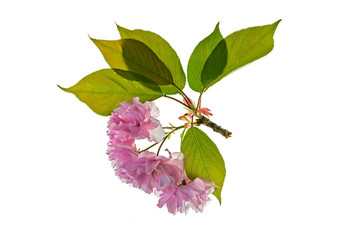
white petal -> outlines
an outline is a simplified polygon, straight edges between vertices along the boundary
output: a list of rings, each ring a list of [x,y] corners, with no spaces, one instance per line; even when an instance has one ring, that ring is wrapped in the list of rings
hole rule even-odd
[[[165,136],[165,133],[163,129],[161,124],[158,124],[160,125],[156,128],[152,130],[149,130],[150,138],[151,141],[159,142],[162,141]]]

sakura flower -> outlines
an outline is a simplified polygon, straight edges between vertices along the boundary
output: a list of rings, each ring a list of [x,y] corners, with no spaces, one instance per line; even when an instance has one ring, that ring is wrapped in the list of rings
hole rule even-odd
[[[170,151],[166,149],[169,153],[169,156],[168,161],[158,165],[156,171],[157,177],[158,175],[159,181],[156,190],[159,191],[164,189],[170,185],[176,185],[181,183],[185,178],[184,162],[185,156],[184,154],[179,152],[171,153],[170,152]]]
[[[114,158],[115,168],[116,175],[124,182],[133,186],[133,187],[141,189],[147,193],[151,193],[155,190],[159,191],[166,188],[170,185],[180,184],[184,178],[184,165],[183,161],[184,157],[183,154],[177,153],[174,154],[168,158],[161,156],[159,156],[152,152],[146,151],[139,153],[138,155],[129,153],[125,148],[119,148],[117,154],[114,150],[110,156]]]
[[[121,102],[121,106],[115,109],[112,114],[109,120],[108,125],[108,134],[111,139],[121,139],[123,135],[127,135],[136,139],[142,139],[146,138],[151,141],[159,142],[164,138],[165,134],[160,122],[155,118],[159,116],[159,110],[153,102],[149,102],[141,103],[138,97],[134,97],[131,103],[125,102]]]
[[[158,204],[159,207],[166,205],[169,212],[175,214],[177,211],[186,213],[191,206],[196,212],[202,211],[204,206],[209,199],[208,195],[212,192],[215,186],[213,182],[207,182],[202,179],[198,178],[191,182],[187,177],[184,168],[184,161],[185,157],[183,153],[169,153],[169,157],[160,156],[147,150],[139,152],[136,148],[135,139],[146,139],[159,142],[166,136],[160,123],[155,117],[159,117],[159,111],[155,104],[151,102],[140,103],[139,98],[135,97],[131,103],[122,102],[120,107],[114,110],[108,122],[108,135],[110,139],[107,153],[117,176],[124,182],[149,193],[155,192],[160,198]],[[195,113],[190,112],[179,118],[190,124]],[[210,110],[204,108],[205,114]],[[189,105],[194,103],[188,101]]]
[[[158,203],[158,207],[162,207],[165,205],[167,206],[169,213],[176,214],[176,212],[187,213],[190,207],[197,212],[202,212],[205,205],[210,199],[209,199],[208,195],[212,193],[216,184],[212,182],[205,181],[199,178],[197,178],[186,185],[172,185],[167,188],[160,194],[160,198]]]
[[[137,157],[133,158],[129,161],[126,161],[121,170],[122,170],[121,174],[119,177],[127,183],[132,185],[133,187],[141,189],[147,193],[152,193],[154,189],[158,184],[160,180],[160,176],[156,174],[155,170],[160,163],[168,161],[168,159],[162,156],[157,156],[154,152],[145,151],[140,153]]]
[[[109,159],[111,162],[111,164],[115,171],[115,174],[121,179],[125,181],[126,181],[127,177],[125,172],[124,170],[124,166],[125,164],[138,156],[138,151],[136,150],[136,146],[134,142],[135,138],[127,138],[123,139],[119,138],[114,138],[109,141],[108,146],[107,154],[109,155]]]

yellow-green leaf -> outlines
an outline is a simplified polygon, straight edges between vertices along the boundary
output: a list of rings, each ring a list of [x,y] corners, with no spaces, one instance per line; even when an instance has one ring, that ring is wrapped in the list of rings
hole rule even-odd
[[[198,43],[191,55],[188,63],[187,70],[187,75],[190,88],[197,92],[201,92],[204,87],[202,80],[202,72],[207,61],[209,57],[212,53],[215,48],[223,39],[223,37],[220,32],[219,27],[219,22],[212,33],[204,39]],[[205,72],[203,78],[205,79],[207,78],[206,74],[209,72]],[[207,69],[210,70],[210,63]]]
[[[111,114],[114,109],[120,106],[120,102],[125,101],[130,102],[135,97],[139,97],[140,102],[151,101],[157,99],[163,95],[158,85],[150,81],[146,81],[140,82],[128,80],[116,73],[111,69],[103,69],[88,75],[82,79],[76,84],[69,88],[63,88],[59,86],[61,89],[67,92],[72,93],[81,101],[88,105],[94,112],[100,115],[107,116]]]
[[[186,82],[186,78],[179,58],[175,50],[171,47],[169,43],[160,36],[152,32],[138,29],[132,30],[127,29],[117,25],[117,27],[122,39],[134,39],[139,41],[143,43],[149,47],[157,56],[164,64],[169,70],[173,78],[174,84],[178,86],[181,90],[184,88]],[[179,92],[174,86],[170,85],[163,86],[159,86],[164,94],[175,94]]]
[[[150,48],[143,43],[137,40],[132,39],[110,40],[112,41],[104,40],[91,39],[96,45],[102,53],[105,59],[111,68],[120,70],[118,73],[124,77],[131,75],[134,80],[143,81],[144,77],[151,80],[159,85],[168,85],[173,84],[173,79],[171,74],[167,67],[164,64]],[[137,79],[138,76],[143,76],[139,79]]]
[[[185,163],[185,168],[187,176],[192,180],[198,177],[201,178],[207,178],[213,181],[217,186],[213,194],[217,197],[221,204],[221,193],[226,173],[225,164],[223,159],[215,143],[202,131],[198,127],[193,127],[188,129],[183,140],[181,144],[181,152],[186,156]]]
[[[274,46],[274,41],[273,36],[277,27],[281,20],[280,20],[272,24],[261,26],[247,28],[233,33],[226,37],[225,40],[227,51],[227,61],[226,66],[222,73],[216,78],[208,83],[207,88],[213,85],[227,75],[232,72],[239,68],[256,60],[266,55],[271,52]],[[222,48],[222,46],[218,44],[217,48]],[[213,51],[217,51],[216,49]]]

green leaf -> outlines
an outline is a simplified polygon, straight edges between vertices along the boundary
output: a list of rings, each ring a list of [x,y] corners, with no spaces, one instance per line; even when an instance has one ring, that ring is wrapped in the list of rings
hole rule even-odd
[[[171,47],[169,43],[160,36],[152,32],[138,29],[133,30],[129,30],[118,25],[117,27],[122,39],[134,39],[140,41],[149,47],[165,65],[169,70],[173,78],[174,84],[178,86],[181,90],[185,87],[186,79],[180,60],[175,50]],[[175,94],[179,92],[172,84],[167,86],[160,86],[164,94]]]
[[[202,74],[204,74],[203,78],[205,79],[208,77],[207,74],[211,76],[215,75],[207,72],[210,70],[210,63],[208,64],[207,69],[204,73],[202,73],[205,65],[209,57],[218,44],[224,39],[220,32],[219,27],[219,22],[215,28],[213,32],[199,43],[195,48],[190,57],[187,68],[187,75],[190,88],[197,92],[201,92],[204,87],[202,80]],[[222,61],[219,66],[224,65]]]
[[[202,131],[198,127],[193,127],[188,129],[182,142],[181,147],[181,152],[184,153],[186,158],[185,163],[185,167],[186,173],[189,178],[193,180],[198,177],[203,178],[207,178],[211,180],[218,186],[213,193],[218,199],[221,205],[221,193],[226,172],[225,165],[223,158],[214,142]]]
[[[222,74],[226,66],[228,57],[226,44],[225,40],[221,40],[208,58],[205,64],[201,73],[201,81],[205,89],[208,88],[208,87],[211,82]]]
[[[281,20],[278,21],[270,25],[258,26],[245,29],[235,32],[226,37],[225,40],[227,51],[227,61],[226,66],[222,73],[217,77],[213,80],[207,82],[207,88],[213,85],[220,80],[230,73],[241,67],[254,61],[266,55],[271,52],[274,46],[274,41],[273,36],[277,27]],[[219,44],[216,48],[222,48],[220,49],[214,49],[214,52],[219,51],[224,47]]]
[[[125,77],[133,76],[131,80],[143,81],[145,77],[160,85],[168,85],[173,84],[173,79],[171,73],[161,60],[156,55],[152,50],[143,43],[137,40],[131,39],[111,40],[113,41],[90,39],[92,40],[102,53],[105,59],[112,69],[118,69],[117,73]]]
[[[181,142],[183,142],[184,136],[185,136],[186,128],[184,128],[180,135]]]
[[[94,112],[100,115],[107,116],[111,114],[114,109],[120,106],[120,102],[125,101],[130,102],[135,97],[139,97],[140,102],[151,101],[157,99],[163,95],[158,85],[150,81],[145,82],[140,82],[128,80],[116,73],[111,69],[103,69],[88,75],[82,79],[76,84],[69,88],[63,88],[59,86],[61,89],[67,92],[72,93],[81,101],[88,105]]]

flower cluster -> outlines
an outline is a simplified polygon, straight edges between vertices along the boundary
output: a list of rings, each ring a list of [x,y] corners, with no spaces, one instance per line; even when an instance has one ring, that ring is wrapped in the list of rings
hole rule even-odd
[[[139,102],[139,97],[134,97],[131,103],[126,102],[122,102],[120,107],[114,110],[108,122],[108,132],[109,140],[107,153],[117,176],[124,182],[142,190],[148,193],[154,193],[159,196],[158,207],[167,206],[169,212],[174,214],[177,212],[186,213],[190,207],[197,212],[202,211],[205,204],[209,199],[208,195],[212,192],[215,186],[213,182],[203,179],[197,178],[192,181],[187,177],[184,168],[185,155],[181,153],[169,153],[169,157],[161,156],[148,150],[138,151],[135,144],[135,139],[147,139],[150,141],[159,142],[163,140],[166,136],[161,123],[155,118],[159,116],[159,110],[152,101],[143,103]]]

